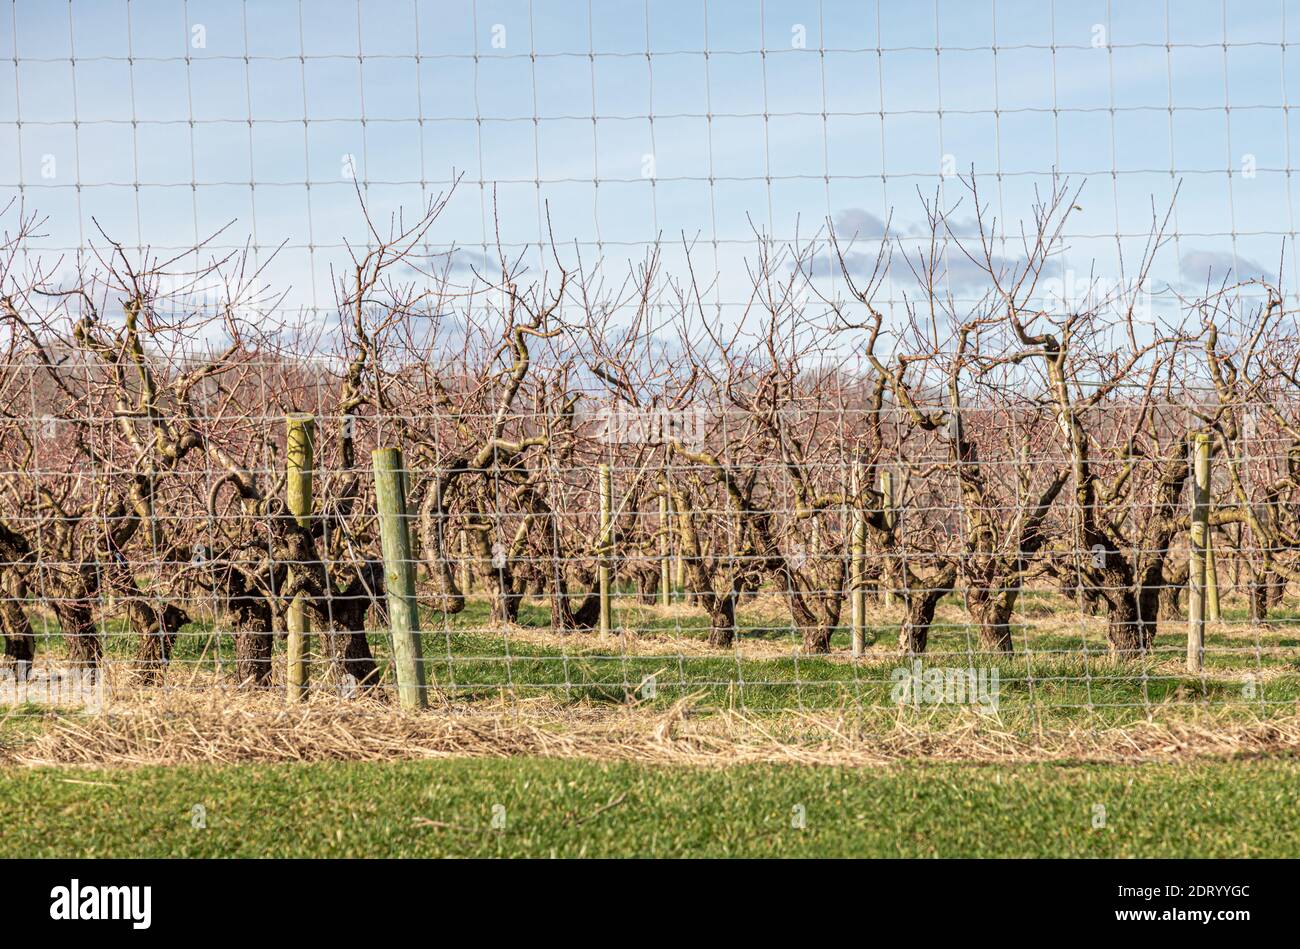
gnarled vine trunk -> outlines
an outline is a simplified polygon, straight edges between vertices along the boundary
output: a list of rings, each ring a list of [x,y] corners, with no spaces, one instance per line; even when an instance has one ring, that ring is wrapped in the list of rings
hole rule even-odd
[[[0,633],[4,638],[4,657],[10,662],[14,663],[20,676],[25,675],[34,659],[34,633],[29,619],[13,583],[0,584]]]
[[[967,592],[967,605],[976,624],[982,645],[987,649],[1009,653],[1013,651],[1013,642],[1010,622],[1020,590],[993,590],[974,586]]]
[[[932,580],[924,583],[914,575],[909,577],[909,584],[913,587],[903,593],[906,606],[905,619],[900,628],[899,638],[900,648],[909,655],[925,653],[929,633],[937,606],[942,597],[952,591],[956,575],[956,566],[950,566]]]

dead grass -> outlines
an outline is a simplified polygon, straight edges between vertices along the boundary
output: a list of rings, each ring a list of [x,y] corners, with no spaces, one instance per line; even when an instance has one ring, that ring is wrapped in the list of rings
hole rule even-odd
[[[1120,728],[1062,728],[1048,731],[968,710],[941,718],[911,709],[794,712],[762,718],[734,710],[695,715],[689,697],[663,712],[593,705],[561,706],[546,699],[470,705],[444,704],[420,714],[405,714],[380,703],[318,695],[304,705],[286,706],[278,694],[249,695],[206,690],[198,693],[172,692],[110,700],[100,714],[52,717],[33,738],[0,751],[0,764],[115,767],[153,764],[413,760],[461,756],[490,757],[534,756],[716,767],[750,763],[790,763],[871,767],[920,760],[1008,764],[1060,760],[1119,763],[1297,754],[1300,749],[1300,715],[1227,723],[1210,715],[1181,721],[1149,721]]]

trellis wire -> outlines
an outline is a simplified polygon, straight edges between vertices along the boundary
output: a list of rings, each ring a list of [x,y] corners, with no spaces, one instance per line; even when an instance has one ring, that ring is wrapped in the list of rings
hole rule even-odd
[[[455,233],[431,235],[422,245],[428,255],[474,245],[485,259],[499,249],[509,252],[535,251],[540,262],[552,238],[547,221],[566,185],[582,186],[582,203],[590,202],[592,223],[590,234],[554,234],[555,241],[567,247],[594,250],[598,263],[613,272],[674,234],[696,237],[710,245],[713,274],[705,282],[716,314],[740,314],[749,303],[731,276],[739,267],[737,253],[795,240],[787,214],[779,220],[774,209],[785,185],[821,182],[826,200],[800,210],[813,229],[842,210],[833,197],[834,186],[851,186],[853,198],[883,218],[914,191],[939,189],[946,204],[956,186],[951,169],[935,170],[945,164],[946,123],[963,116],[993,119],[995,165],[976,170],[991,177],[998,218],[1005,222],[1012,202],[1005,193],[1009,181],[1055,182],[1068,175],[1109,180],[1114,214],[1113,231],[1093,227],[1065,232],[1064,241],[1114,240],[1121,253],[1124,241],[1148,236],[1140,229],[1126,229],[1122,215],[1121,182],[1160,175],[1171,187],[1180,180],[1223,179],[1227,185],[1226,207],[1212,208],[1229,226],[1180,228],[1176,210],[1170,237],[1178,267],[1187,241],[1227,239],[1235,277],[1241,277],[1239,241],[1269,239],[1294,251],[1295,232],[1290,183],[1291,168],[1287,82],[1288,20],[1285,2],[1255,15],[1276,26],[1271,39],[1239,38],[1233,32],[1247,12],[1226,0],[1220,4],[1221,38],[1192,40],[1174,38],[1185,16],[1171,3],[1151,7],[1158,35],[1150,39],[1126,39],[1109,3],[1097,8],[1096,24],[1077,19],[1062,27],[1071,5],[1051,3],[1042,36],[1016,42],[1000,41],[998,31],[1013,25],[1019,11],[992,0],[987,9],[990,43],[943,43],[943,26],[976,14],[935,0],[933,16],[906,26],[886,23],[897,12],[884,2],[862,9],[824,2],[792,4],[787,11],[771,3],[689,5],[688,12],[697,16],[699,42],[656,42],[657,29],[686,15],[679,8],[647,2],[636,11],[643,22],[644,49],[618,48],[613,31],[606,49],[597,40],[610,27],[594,2],[557,8],[530,4],[505,7],[478,0],[466,11],[462,6],[423,3],[379,4],[361,0],[346,5],[356,24],[356,52],[315,50],[307,37],[318,38],[310,29],[326,18],[336,32],[347,34],[342,20],[308,3],[288,4],[294,29],[250,33],[249,17],[262,14],[247,2],[222,13],[187,2],[171,27],[144,14],[133,0],[96,12],[76,0],[69,2],[57,34],[45,29],[65,12],[61,6],[26,4],[10,0],[8,57],[13,67],[13,109],[0,117],[7,141],[12,136],[15,163],[0,176],[0,190],[16,193],[26,205],[39,209],[47,196],[72,191],[75,205],[75,235],[68,219],[52,219],[48,235],[27,240],[23,251],[30,256],[68,254],[75,265],[89,264],[96,231],[91,218],[113,233],[131,228],[120,214],[100,214],[97,195],[129,189],[136,240],[123,242],[141,255],[186,251],[206,237],[199,204],[232,189],[247,190],[250,214],[225,236],[204,244],[206,254],[250,248],[254,261],[266,260],[278,247],[281,253],[305,252],[307,264],[297,295],[285,300],[282,316],[313,315],[323,319],[334,314],[328,303],[330,270],[349,246],[368,246],[365,235],[359,243],[321,232],[314,217],[336,192],[349,196],[354,186],[373,203],[383,205],[385,189],[416,189],[423,198],[456,182],[445,157],[427,146],[425,131],[473,124],[472,177],[459,179],[478,204],[478,232],[460,222]],[[426,637],[443,637],[449,659],[442,685],[456,693],[501,687],[499,680],[456,679],[455,664],[488,666],[499,660],[470,643],[453,661],[453,636],[483,637],[501,644],[508,688],[558,690],[570,695],[583,687],[574,669],[582,663],[619,663],[619,686],[630,695],[640,688],[639,680],[628,673],[630,658],[644,659],[633,642],[638,634],[667,635],[671,640],[692,641],[691,627],[676,608],[658,626],[645,619],[622,626],[629,635],[605,653],[581,648],[580,632],[568,643],[547,645],[560,653],[536,656],[511,652],[525,633],[490,623],[462,624],[446,617],[426,630]],[[1278,196],[1277,219],[1251,214],[1252,225],[1240,226],[1235,190],[1243,185],[1232,125],[1233,112],[1274,116],[1282,121],[1282,160],[1255,162],[1252,173],[1281,176],[1283,197]],[[800,703],[807,692],[824,688],[863,702],[863,667],[853,666],[854,689],[802,676],[810,662],[836,662],[790,653],[794,679],[772,679],[741,664],[747,647],[754,645],[742,636],[734,650],[734,677],[712,673],[687,676],[687,663],[696,653],[670,650],[662,655],[678,664],[678,690],[684,695],[696,686],[789,688]],[[1078,612],[1078,647],[1018,649],[1015,656],[1026,663],[1026,680],[1041,688],[1050,678],[1032,670],[1029,654],[1081,657],[1085,667],[1064,680],[1092,682],[1138,675],[1144,684],[1140,705],[1151,703],[1145,685],[1154,680],[1180,681],[1179,674],[1142,669],[1139,674],[1118,666],[1095,670],[1092,660],[1106,646],[1095,634],[1096,621]],[[1046,53],[1050,61],[1050,106],[1006,106],[998,57],[1031,52]],[[1225,120],[1223,167],[1200,167],[1178,163],[1174,125],[1180,115],[1219,115]],[[485,109],[480,102],[483,85],[482,66],[489,60],[528,62],[532,108],[519,115]],[[189,144],[189,180],[151,180],[141,172],[141,129],[187,129]],[[1175,101],[1175,59],[1185,53],[1222,50],[1223,104]],[[772,120],[820,119],[822,139],[809,147],[820,156],[821,169],[785,173],[773,167]],[[309,103],[309,71],[323,65],[356,61],[359,112],[314,113]],[[1106,103],[1086,106],[1059,103],[1060,56],[1075,53],[1106,57]],[[532,124],[533,177],[489,174],[484,127]],[[1054,167],[1003,168],[1004,152],[1017,144],[1003,126],[1017,116],[1051,116]],[[590,120],[592,131],[592,175],[546,169],[541,144],[544,130]],[[195,91],[210,91],[215,82],[196,75],[196,63],[242,64],[245,114],[219,118],[195,112]],[[1118,116],[1157,117],[1167,115],[1169,150],[1167,165],[1150,150],[1150,160],[1135,167],[1120,167]],[[151,240],[141,202],[143,198],[188,189],[194,241],[182,245]],[[172,118],[140,113],[138,67],[184,67],[186,115]],[[832,120],[878,123],[879,171],[832,168]],[[656,160],[666,133],[656,131],[655,122],[703,120],[706,131],[707,167],[664,170]],[[601,167],[601,134],[612,127],[644,122],[654,171],[650,176]],[[260,112],[254,73],[258,66],[297,63],[301,87],[301,115],[270,117]],[[900,57],[932,53],[935,57],[934,108],[922,108],[907,102],[889,107],[891,63]],[[367,64],[413,65],[416,108],[411,115],[367,115],[383,97],[366,86]],[[617,237],[601,232],[611,201],[602,195],[601,186],[644,185],[650,212],[651,230],[634,237]],[[584,96],[572,97],[572,109],[540,109],[538,64],[580,62],[586,59],[590,81],[590,112]],[[352,180],[314,173],[313,131],[356,125],[356,150],[362,160]],[[537,228],[536,239],[498,239],[493,233],[495,191],[515,185],[532,186]],[[292,128],[302,124],[302,177],[278,172],[272,180],[258,177],[258,129]],[[35,442],[34,464],[20,467],[12,457],[1,461],[6,479],[58,479],[68,473],[43,458],[52,447],[38,434],[47,421],[33,388],[25,412],[9,419]],[[690,57],[703,59],[703,109],[655,109],[656,79]],[[1167,96],[1162,104],[1125,104],[1122,81],[1117,89],[1115,55],[1133,55],[1165,69]],[[934,119],[940,153],[914,166],[890,167],[889,146],[897,134],[890,122],[908,117]],[[602,109],[600,98],[612,91],[599,85],[600,66],[645,58],[645,109]],[[432,91],[422,86],[424,63],[472,63],[473,79],[472,102],[458,101],[453,109],[431,110]],[[875,102],[868,94],[870,76],[863,75],[863,89],[851,108],[828,103],[828,57],[875,59]],[[714,77],[718,62],[757,65],[761,80],[761,109],[715,107],[715,95],[724,84]],[[1230,87],[1233,59],[1238,54],[1263,54],[1275,50],[1280,64],[1280,101],[1272,104],[1255,101],[1263,86]],[[131,178],[105,181],[92,168],[105,157],[83,147],[82,138],[102,129],[129,129],[131,136]],[[1109,122],[1109,162],[1080,162],[1061,148],[1061,129],[1087,116],[1104,116]],[[233,155],[223,155],[216,172],[200,174],[197,134],[230,126],[247,128],[248,176],[241,175]],[[715,122],[762,120],[761,148],[756,136],[750,144],[763,155],[761,174],[728,165],[728,155],[718,142]],[[971,79],[953,57],[986,53],[992,61],[992,101],[979,108],[945,106],[945,91]],[[418,154],[405,153],[406,174],[371,174],[374,128],[418,129]],[[794,110],[771,106],[772,92],[794,76],[791,64],[816,56],[820,98]],[[29,140],[44,130],[70,130],[72,176],[43,177]],[[473,36],[457,50],[421,49],[421,25],[440,24],[458,11],[468,18]],[[707,186],[708,216],[666,210],[658,189],[675,183]],[[35,96],[40,69],[65,65],[70,118],[45,115],[58,110]],[[377,17],[411,25],[412,46],[406,53],[367,47]],[[126,26],[126,47],[113,52],[80,52],[102,19],[119,15]],[[266,203],[258,204],[258,191],[300,194],[304,213],[290,221],[268,224]],[[555,22],[561,17],[567,29],[587,40],[574,50],[539,49],[538,28]],[[761,184],[763,207],[738,209],[719,197],[719,186]],[[102,88],[85,79],[86,72],[106,64],[126,64],[127,82]],[[223,30],[239,37],[232,53],[194,47],[194,29],[202,25],[215,42]],[[42,603],[50,598],[38,582],[32,596],[21,599],[48,637],[55,627]],[[1252,463],[1264,466],[1284,464],[1285,452],[1258,439],[1250,441]],[[96,623],[106,638],[119,635],[111,626],[122,605],[95,598]],[[196,496],[207,497],[223,473],[208,463],[192,473]],[[908,515],[945,518],[959,513],[955,504],[918,505],[908,508]],[[313,411],[324,426],[341,424],[318,387],[315,405],[298,406]],[[110,118],[97,114],[106,96],[129,102],[129,117]],[[561,665],[564,675],[560,682],[530,681],[525,669]],[[802,632],[791,623],[772,623],[780,648],[792,647]],[[240,419],[245,425],[279,426],[282,413],[249,411]],[[492,45],[494,27],[503,25],[517,37],[526,23],[527,45],[511,40],[501,49]],[[397,418],[385,419],[381,413],[368,417],[369,438],[397,430]],[[758,23],[758,43],[734,41],[735,22]],[[214,592],[206,601],[206,618],[220,629],[225,607]],[[793,26],[804,26],[810,41],[801,47],[775,41]],[[922,246],[929,237],[902,229],[891,236],[901,248]],[[1255,625],[1243,650],[1252,650],[1260,665],[1266,628]],[[762,233],[741,235],[745,210],[767,220]],[[178,686],[178,669],[208,661],[176,656],[164,678]],[[146,573],[170,569],[162,549],[149,548]],[[204,516],[208,550],[216,550],[221,519]],[[83,565],[41,555],[37,572]],[[1212,644],[1207,649],[1207,669],[1237,648]],[[926,661],[942,656],[972,658],[977,649],[930,650]],[[563,478],[589,474],[586,468],[550,464],[551,471]],[[629,475],[614,447],[605,445],[605,454],[620,477]],[[885,303],[893,314],[905,302],[892,285]],[[259,473],[272,483],[280,472],[267,456]],[[997,238],[1004,253],[1013,245],[1015,228],[1004,229]],[[6,516],[18,526],[40,516],[19,510]],[[768,579],[759,596],[778,599],[783,592]],[[897,556],[924,563],[925,552],[906,549]],[[776,462],[750,463],[760,473],[778,470]],[[596,512],[590,503],[566,512],[587,517]],[[281,106],[290,94],[277,89],[267,97]],[[66,50],[45,52],[66,31]],[[112,476],[96,454],[93,474]],[[43,93],[57,100],[66,89],[57,84]],[[1071,547],[1061,553],[1079,559],[1091,552]],[[866,195],[878,179],[881,189],[878,203]],[[211,631],[182,631],[181,635],[211,639]],[[844,476],[851,461],[847,454],[835,463]],[[947,286],[960,301],[967,287]],[[150,38],[149,52],[142,52],[136,39]],[[949,267],[958,252],[944,245]],[[1097,25],[1103,28],[1105,43],[1095,43]],[[448,422],[441,417],[422,420],[439,427]],[[579,566],[590,557],[574,554],[572,565]],[[954,631],[969,634],[969,624],[956,623]],[[86,430],[97,439],[103,430],[91,424]],[[777,506],[771,513],[790,515],[789,506]],[[269,47],[273,52],[256,52],[250,42]],[[1300,278],[1293,251],[1290,274]],[[888,616],[881,626],[896,626],[897,616]],[[1257,151],[1275,150],[1273,142],[1263,142]],[[84,114],[91,102],[98,108],[94,117]],[[110,656],[107,665],[134,660]],[[23,372],[32,368],[24,362],[10,368]],[[1080,257],[1071,246],[1066,253],[1071,261]],[[493,504],[499,509],[506,503],[498,493]],[[731,451],[731,439],[723,437],[723,451]],[[269,380],[259,375],[257,384],[265,390]],[[657,511],[649,507],[644,516],[653,521]],[[170,35],[171,48],[155,41]],[[933,23],[933,43],[923,32]],[[770,654],[764,661],[783,662],[783,658]],[[723,519],[727,511],[719,509],[709,513]],[[1156,406],[1177,412],[1183,405]],[[622,166],[636,167],[634,154]],[[668,461],[670,473],[680,460]],[[1207,702],[1217,693],[1207,689]],[[1244,552],[1258,557],[1259,549]]]

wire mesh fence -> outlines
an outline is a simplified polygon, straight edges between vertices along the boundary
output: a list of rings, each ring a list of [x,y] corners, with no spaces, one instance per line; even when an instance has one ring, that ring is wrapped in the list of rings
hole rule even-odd
[[[656,706],[684,699],[713,707],[890,709],[909,704],[1010,715],[1131,717],[1179,706],[1256,713],[1295,707],[1294,609],[1284,591],[1294,569],[1295,405],[1280,398],[1296,377],[1276,356],[1294,345],[1275,331],[1228,354],[1211,347],[1207,370],[1220,388],[1194,389],[1167,370],[1178,354],[1205,353],[1205,338],[1153,343],[1145,386],[1038,387],[1026,376],[1017,395],[996,373],[1006,357],[965,346],[928,368],[950,384],[919,386],[918,354],[899,354],[867,378],[801,371],[797,358],[673,360],[643,408],[628,402],[609,363],[592,375],[606,387],[576,385],[576,328],[502,323],[502,340],[450,365],[376,357],[388,335],[408,336],[383,308],[384,329],[354,336],[355,350],[325,362],[242,342],[202,360],[165,353],[138,323],[83,316],[58,340],[53,319],[26,335],[5,367],[2,435],[8,466],[0,543],[8,699],[100,699],[98,689],[216,689],[394,696],[403,683],[396,657],[414,632],[416,692],[450,702],[513,696]],[[374,451],[397,445],[398,488],[386,523]],[[1270,354],[1246,387],[1230,367],[1251,365]],[[1050,343],[1023,351],[1050,366]],[[392,621],[405,596],[413,607],[400,628]]]
[[[0,317],[0,591],[5,703],[68,691],[79,702],[108,689],[237,689],[393,697],[417,675],[415,694],[460,702],[508,695],[657,707],[684,699],[710,707],[983,710],[1025,723],[1121,722],[1154,714],[1271,714],[1299,699],[1294,621],[1300,334],[1296,333],[1288,87],[1290,4],[880,4],[832,3],[586,4],[544,11],[530,3],[35,4],[12,1],[4,30],[14,93],[0,108],[6,210]],[[398,447],[402,518],[384,520],[372,452]]]

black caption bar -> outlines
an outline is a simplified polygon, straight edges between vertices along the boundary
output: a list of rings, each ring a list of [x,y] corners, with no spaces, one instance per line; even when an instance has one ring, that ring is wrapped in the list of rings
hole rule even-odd
[[[633,926],[672,927],[675,914],[693,931],[715,926],[733,935],[750,927],[760,932],[783,918],[795,921],[841,904],[848,912],[883,912],[937,935],[971,932],[971,925],[1004,925],[1010,912],[1018,925],[1042,923],[1079,930],[1197,926],[1218,931],[1284,918],[1281,901],[1294,866],[1286,861],[965,861],[679,861],[669,868],[656,861],[623,861],[615,870],[605,861],[566,861],[542,867],[531,861],[200,861],[51,860],[0,862],[5,904],[3,927],[7,935],[28,931],[101,930],[131,939],[195,931],[196,924],[219,926],[256,919],[255,933],[329,936],[371,914],[373,927],[490,923],[497,938],[514,926],[534,933],[544,919],[570,919],[589,932],[603,923],[611,934]],[[719,914],[699,912],[715,902]]]

